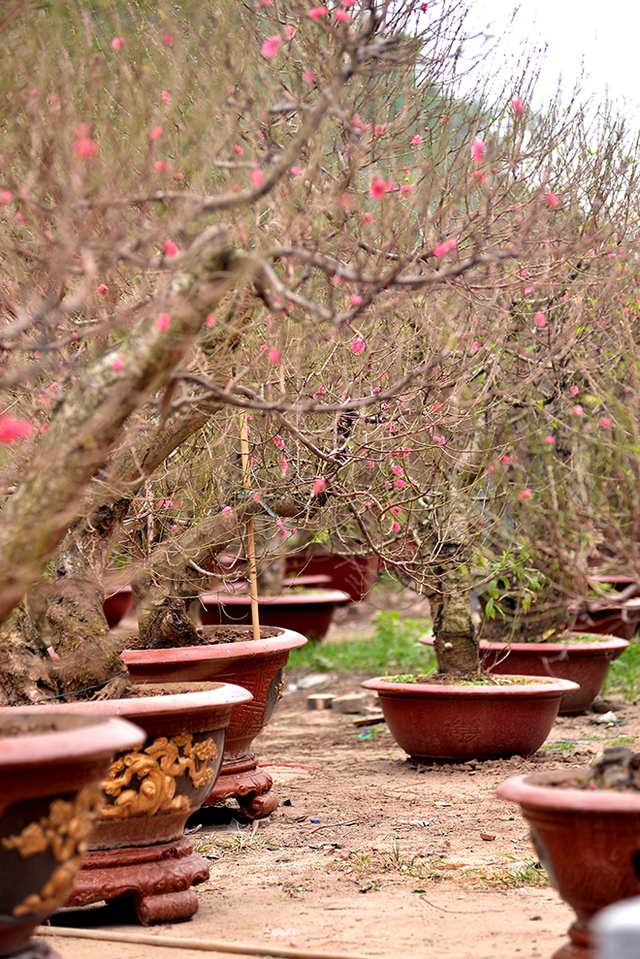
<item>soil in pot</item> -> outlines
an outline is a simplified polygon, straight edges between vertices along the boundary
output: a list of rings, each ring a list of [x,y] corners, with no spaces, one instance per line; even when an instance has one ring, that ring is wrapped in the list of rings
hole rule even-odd
[[[513,777],[498,787],[497,794],[502,798],[519,803],[524,816],[530,824],[531,836],[538,855],[560,895],[575,911],[577,918],[569,932],[571,942],[556,952],[554,959],[596,959],[588,923],[596,912],[615,901],[640,895],[640,756],[622,746],[607,750],[592,766],[581,772],[560,770]]]
[[[35,926],[45,921],[70,893],[86,852],[102,802],[100,783],[107,772],[115,750],[135,748],[144,738],[143,731],[120,719],[64,715],[50,708],[34,717],[29,710],[10,710],[0,717],[0,957],[24,950]]]
[[[124,717],[133,720],[147,735],[142,745],[117,751],[102,785],[105,796],[89,841],[87,855],[67,904],[74,905],[130,897],[141,923],[189,919],[197,910],[198,900],[191,886],[208,878],[208,863],[193,851],[193,842],[184,836],[184,823],[198,809],[211,791],[222,762],[225,735],[233,706],[252,698],[245,689],[221,683],[211,683],[203,690],[177,694],[159,695],[157,690],[142,689],[142,695],[129,698],[60,704],[54,711],[62,716]],[[24,711],[37,719],[46,708],[34,705]],[[0,710],[0,717],[13,714],[11,706]]]
[[[577,685],[566,680],[523,676],[523,683],[509,682],[454,684],[446,682],[391,682],[383,677],[364,681],[362,687],[377,692],[385,719],[396,742],[413,759],[423,761],[465,762],[474,759],[505,758],[515,755],[526,756],[533,754],[545,741],[556,717],[562,695]]]
[[[272,777],[260,767],[252,746],[255,738],[269,721],[284,687],[283,671],[291,650],[305,644],[305,637],[292,631],[262,625],[260,639],[254,642],[251,629],[243,626],[204,626],[198,631],[200,644],[196,646],[157,650],[138,650],[133,642],[121,655],[136,683],[157,682],[168,684],[185,681],[217,680],[237,684],[249,690],[254,698],[251,702],[235,706],[231,715],[220,774],[206,802],[212,804],[234,797],[245,814],[252,819],[262,818],[272,812],[278,804],[278,796],[272,789]]]

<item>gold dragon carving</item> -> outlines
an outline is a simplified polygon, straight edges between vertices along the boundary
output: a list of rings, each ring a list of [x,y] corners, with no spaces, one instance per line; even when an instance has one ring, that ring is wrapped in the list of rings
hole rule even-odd
[[[48,815],[29,824],[18,834],[1,838],[2,846],[8,850],[16,850],[23,859],[49,851],[58,865],[40,891],[28,896],[12,910],[14,916],[19,917],[32,914],[40,915],[53,911],[69,894],[87,848],[88,838],[101,809],[103,798],[100,788],[93,784],[85,787],[78,793],[74,801],[57,798],[51,803]]]
[[[187,795],[176,795],[177,778],[187,773],[195,789],[213,782],[216,773],[209,764],[218,758],[218,751],[214,741],[210,738],[194,743],[192,733],[183,733],[170,738],[160,736],[147,746],[138,747],[115,760],[111,765],[107,779],[101,784],[106,795],[113,798],[113,802],[105,805],[102,810],[102,819],[124,819],[146,815],[151,816],[158,813],[187,811],[191,804]],[[139,781],[131,785],[134,777]]]

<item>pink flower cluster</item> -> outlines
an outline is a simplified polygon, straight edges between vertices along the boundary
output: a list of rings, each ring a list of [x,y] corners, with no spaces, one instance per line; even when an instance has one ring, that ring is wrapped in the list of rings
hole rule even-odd
[[[27,419],[17,419],[9,415],[0,417],[0,444],[10,444],[19,439],[26,439],[30,437],[33,431],[33,424]]]

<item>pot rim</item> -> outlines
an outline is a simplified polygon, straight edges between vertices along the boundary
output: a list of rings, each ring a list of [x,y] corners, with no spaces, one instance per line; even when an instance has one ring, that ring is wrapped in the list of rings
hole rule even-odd
[[[331,589],[324,589],[312,590],[303,588],[301,592],[286,591],[275,596],[258,596],[259,605],[272,605],[285,604],[290,605],[335,604],[345,604],[351,602],[349,594],[341,590]],[[197,599],[203,606],[210,605],[229,605],[246,606],[250,605],[251,599],[249,593],[227,593],[223,588],[222,590],[201,594]]]
[[[252,654],[265,654],[298,648],[308,643],[305,636],[293,630],[282,628],[282,633],[277,636],[231,643],[204,644],[196,646],[174,647],[162,649],[125,649],[120,656],[126,664],[136,664],[152,662],[180,663],[211,660],[229,662],[248,657]],[[237,627],[246,630],[247,626]]]
[[[400,683],[388,682],[381,676],[361,682],[362,687],[375,690],[384,696],[395,693],[404,698],[431,698],[435,699],[452,697],[504,699],[527,698],[552,698],[564,693],[578,689],[580,684],[564,679],[522,675],[522,678],[528,681],[527,685],[520,686],[512,683],[502,685],[488,686],[418,683]]]
[[[587,630],[581,630],[575,633],[567,631],[565,640],[552,643],[543,641],[519,642],[488,640],[480,639],[479,644],[480,651],[501,651],[507,648],[520,652],[533,651],[539,652],[562,653],[568,650],[578,653],[586,653],[590,651],[600,651],[623,650],[630,645],[630,641],[608,634],[591,633]],[[577,638],[582,635],[597,636],[597,642],[580,643]],[[420,643],[427,646],[433,647],[434,643],[432,635],[418,638]],[[572,638],[576,636],[576,641]]]
[[[543,772],[522,774],[514,776],[499,785],[495,792],[500,798],[517,803],[523,806],[539,809],[554,809],[567,812],[622,813],[628,812],[638,815],[640,811],[640,793],[620,792],[613,790],[583,790],[574,788],[560,789],[536,780],[552,777],[554,782],[559,782],[575,776],[575,770],[566,770],[556,769]]]
[[[49,707],[27,707],[3,707],[0,711],[0,718],[32,719],[36,710],[38,719],[56,721],[62,728],[13,736],[2,736],[0,722],[0,772],[5,773],[11,768],[20,766],[72,762],[92,758],[99,759],[111,757],[114,752],[132,748],[143,743],[147,736],[142,729],[125,719],[102,715],[71,715],[65,710]]]
[[[208,709],[220,707],[230,707],[251,701],[253,697],[251,693],[243,687],[230,683],[210,682],[211,689],[131,698],[64,703],[60,703],[53,708],[55,712],[79,715],[110,717],[122,717],[134,720],[158,716],[168,713],[179,713],[183,715],[193,715]],[[53,709],[51,705],[32,705],[24,708],[34,715],[40,715]],[[0,716],[12,710],[16,707],[1,707]]]

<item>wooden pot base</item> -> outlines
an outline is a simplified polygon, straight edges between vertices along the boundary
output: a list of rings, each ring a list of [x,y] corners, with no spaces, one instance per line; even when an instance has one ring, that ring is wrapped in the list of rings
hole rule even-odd
[[[223,763],[216,783],[204,805],[214,805],[229,798],[235,798],[244,814],[250,819],[261,819],[273,812],[279,803],[279,796],[272,790],[273,780],[269,774],[258,768],[255,754],[251,753],[240,759]]]
[[[74,890],[64,905],[75,907],[105,900],[109,901],[129,896],[140,923],[148,925],[160,922],[172,922],[190,919],[198,910],[198,899],[191,887],[209,878],[209,867],[205,859],[193,851],[193,842],[185,837],[172,842],[143,847],[131,847],[89,852],[77,877]]]

